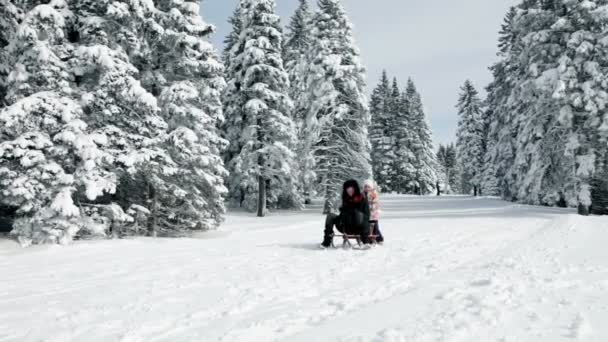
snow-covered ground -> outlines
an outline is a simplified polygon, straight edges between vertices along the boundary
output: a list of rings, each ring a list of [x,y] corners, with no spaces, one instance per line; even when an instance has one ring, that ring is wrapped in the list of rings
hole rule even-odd
[[[277,213],[261,220],[244,213],[231,214],[221,232],[202,235],[200,239],[146,239],[82,242],[66,247],[46,246],[23,250],[9,240],[0,240],[0,341],[433,341],[602,341],[608,341],[608,218],[582,218],[567,210],[521,206],[492,199],[474,199],[466,197],[395,197],[384,197],[383,230],[387,239],[386,245],[368,250],[318,250],[323,220],[316,207],[301,213]]]

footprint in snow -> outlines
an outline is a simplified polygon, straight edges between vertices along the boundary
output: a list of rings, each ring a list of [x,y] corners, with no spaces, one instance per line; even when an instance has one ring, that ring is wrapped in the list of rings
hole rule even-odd
[[[471,282],[470,285],[473,287],[486,287],[492,285],[492,280],[490,279],[479,279]]]
[[[571,338],[575,339],[579,339],[589,335],[593,332],[591,325],[580,313],[574,319],[570,325],[566,328],[566,332],[564,335]]]

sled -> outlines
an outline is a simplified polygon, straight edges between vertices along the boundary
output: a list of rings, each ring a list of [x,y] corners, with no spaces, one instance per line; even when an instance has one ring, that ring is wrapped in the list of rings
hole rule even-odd
[[[363,243],[360,235],[356,235],[343,233],[344,234],[334,234],[332,238],[332,245],[331,243],[332,248],[337,248],[334,242],[334,238],[342,238],[342,248],[354,248],[355,246],[351,241],[355,241],[357,247],[362,247]],[[372,233],[368,237],[372,245],[378,244],[377,240],[380,236]],[[375,232],[375,227],[370,227],[372,232]]]
[[[342,247],[345,248],[354,248],[355,246],[352,241],[353,239],[356,243],[357,247],[361,247],[363,244],[360,235],[338,234],[333,236],[332,243],[332,248],[337,248],[333,240],[333,239],[342,237],[341,238],[343,239]],[[372,245],[377,244],[377,238],[380,236],[376,235],[370,235],[369,238],[371,242]]]

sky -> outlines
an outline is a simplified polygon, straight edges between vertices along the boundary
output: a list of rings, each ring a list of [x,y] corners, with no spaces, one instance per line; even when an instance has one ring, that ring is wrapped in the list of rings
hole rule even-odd
[[[342,0],[348,15],[354,26],[355,39],[361,51],[363,63],[366,67],[368,92],[376,86],[384,68],[390,76],[396,78],[404,86],[409,76],[414,80],[423,99],[427,116],[431,126],[436,144],[454,142],[458,119],[456,107],[460,88],[466,79],[470,79],[484,96],[483,88],[491,81],[491,74],[488,69],[496,60],[498,31],[509,6],[516,5],[516,0]],[[202,0],[201,11],[204,20],[215,25],[217,30],[212,39],[218,49],[222,49],[224,37],[231,31],[227,21],[239,0]],[[277,0],[277,10],[283,19],[283,24],[287,24],[291,15],[297,6],[298,0]]]

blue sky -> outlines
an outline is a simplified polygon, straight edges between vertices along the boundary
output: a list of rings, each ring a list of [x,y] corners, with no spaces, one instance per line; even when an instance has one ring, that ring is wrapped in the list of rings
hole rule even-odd
[[[458,117],[455,110],[459,89],[466,79],[471,79],[480,91],[492,78],[487,68],[496,60],[497,33],[505,13],[517,0],[344,0],[343,3],[355,28],[355,37],[362,54],[363,63],[368,69],[367,81],[369,90],[375,86],[384,67],[404,85],[408,77],[412,77],[422,95],[436,143],[446,143],[454,141]],[[204,20],[217,26],[217,32],[212,38],[218,49],[222,47],[224,38],[230,30],[227,20],[237,4],[238,0],[203,0],[201,9]],[[286,24],[297,5],[298,0],[277,0],[277,9]]]

